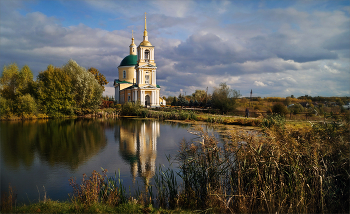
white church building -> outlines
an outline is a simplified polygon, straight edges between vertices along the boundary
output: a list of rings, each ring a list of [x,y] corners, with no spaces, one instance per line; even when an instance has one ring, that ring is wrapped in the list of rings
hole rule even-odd
[[[132,41],[129,47],[130,49],[130,54],[123,59],[118,67],[118,72],[119,74],[118,79],[114,79],[115,95],[115,100],[120,104],[128,102],[140,102],[141,105],[147,107],[158,107],[162,105],[166,105],[165,99],[160,98],[160,86],[156,84],[157,78],[156,80],[157,69],[155,61],[155,54],[154,52],[155,48],[148,40],[146,20],[146,14],[145,17],[145,26],[143,40],[138,46],[135,45],[132,33]]]

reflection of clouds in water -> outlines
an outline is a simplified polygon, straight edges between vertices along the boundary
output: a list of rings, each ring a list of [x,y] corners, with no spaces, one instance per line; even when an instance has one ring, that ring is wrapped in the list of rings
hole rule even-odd
[[[124,160],[129,164],[130,164],[132,177],[133,177],[134,181],[136,177],[142,177],[148,182],[150,178],[154,176],[156,168],[155,164],[157,155],[157,139],[160,135],[160,125],[158,121],[138,121],[132,126],[119,126],[120,129],[116,128],[115,136],[119,142],[119,151]]]

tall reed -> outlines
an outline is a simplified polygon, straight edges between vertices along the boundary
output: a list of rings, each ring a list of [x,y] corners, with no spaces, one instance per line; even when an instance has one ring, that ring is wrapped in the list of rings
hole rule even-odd
[[[82,184],[77,183],[75,178],[70,178],[69,181],[73,189],[73,194],[71,198],[73,203],[77,203],[82,204],[87,207],[97,203],[105,203],[109,205],[116,205],[124,203],[128,201],[125,188],[122,183],[122,181],[119,174],[118,178],[115,172],[115,177],[106,177],[107,170],[103,170],[101,174],[94,170],[89,178],[86,174],[83,175]]]
[[[189,142],[183,141],[177,159],[180,171],[178,173],[183,182],[179,187],[176,201],[177,206],[194,209],[199,208],[203,209],[212,208],[218,212],[240,212],[249,213],[253,212],[284,213],[290,212],[301,213],[349,212],[349,183],[350,179],[349,172],[349,124],[341,125],[328,124],[315,125],[310,129],[295,130],[284,127],[283,121],[269,122],[264,134],[259,134],[240,131],[232,131],[229,135],[229,140],[222,144],[214,137],[200,130],[200,140],[196,142]],[[166,200],[172,194],[176,194],[176,191],[165,190],[170,185],[161,185],[163,189],[158,189],[160,197]]]

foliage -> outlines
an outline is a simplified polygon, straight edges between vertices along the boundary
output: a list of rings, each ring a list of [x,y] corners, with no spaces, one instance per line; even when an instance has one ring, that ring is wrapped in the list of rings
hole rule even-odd
[[[177,101],[177,106],[181,106],[182,107],[188,105],[188,102],[183,95],[180,94]]]
[[[36,102],[34,98],[29,94],[27,94],[19,97],[17,102],[18,104],[18,111],[22,113],[22,117],[24,115],[35,115],[37,110]]]
[[[103,74],[100,73],[96,68],[92,67],[88,69],[89,72],[93,74],[95,78],[98,82],[103,88],[103,91],[105,91],[105,89],[104,85],[107,85],[108,83],[108,82]]]
[[[172,106],[176,106],[177,104],[177,99],[178,98],[174,97],[171,103]]]
[[[289,106],[292,102],[292,98],[290,97],[286,97],[286,98],[283,103],[285,104],[283,105]]]
[[[102,100],[102,102],[100,106],[100,108],[107,108],[114,107],[114,101],[104,100]]]
[[[206,103],[205,102],[207,98],[207,92],[203,90],[198,90],[198,89],[192,94],[192,98],[195,100],[197,100],[200,102]]]
[[[219,109],[221,112],[222,113],[226,113],[235,109],[236,107],[236,99],[240,96],[240,92],[229,88],[230,87],[225,84],[227,83],[220,83],[220,88],[215,88],[215,89],[212,95],[211,103],[213,108]]]
[[[71,76],[60,68],[49,65],[45,71],[40,72],[37,78],[37,95],[40,106],[40,110],[45,113],[51,116],[57,116],[66,114],[69,115],[73,113],[73,109],[76,105],[74,98],[74,90]]]
[[[63,71],[70,76],[71,80],[72,87],[74,100],[76,104],[76,107],[83,108],[97,109],[101,102],[102,95],[103,89],[102,87],[95,78],[93,74],[89,72],[83,67],[79,66],[74,60],[70,59],[67,64],[62,67]]]
[[[266,115],[268,116],[264,118],[261,124],[262,127],[265,128],[280,128],[278,129],[284,128],[285,124],[285,117],[279,114],[272,114],[270,115]]]
[[[0,118],[8,118],[12,116],[12,100],[8,100],[6,99],[1,96],[0,97]]]
[[[289,108],[290,112],[294,114],[296,114],[300,113],[304,111],[304,109],[302,105],[298,103],[295,104]]]
[[[32,115],[37,112],[35,101],[33,97],[35,93],[34,92],[34,86],[33,75],[29,67],[26,64],[19,72],[17,65],[14,63],[7,66],[4,66],[2,74],[0,78],[0,98],[1,96],[0,116],[5,117],[12,117],[12,115],[23,116],[27,114]]]
[[[272,108],[272,112],[276,114],[284,115],[288,114],[288,110],[286,106],[282,103],[277,103],[273,105]]]
[[[33,79],[33,74],[28,65],[24,65],[26,66],[23,66],[19,73],[18,78],[18,90],[21,95],[29,94],[33,95],[35,94],[34,89],[35,91],[35,85]]]
[[[18,84],[19,74],[19,70],[16,63],[12,63],[12,64],[3,67],[3,71],[0,80],[0,95],[4,98],[6,99],[15,100],[17,95]]]
[[[142,105],[138,102],[135,103],[131,102],[127,102],[122,105],[121,114],[125,116],[137,116],[141,114],[141,110],[143,109]]]

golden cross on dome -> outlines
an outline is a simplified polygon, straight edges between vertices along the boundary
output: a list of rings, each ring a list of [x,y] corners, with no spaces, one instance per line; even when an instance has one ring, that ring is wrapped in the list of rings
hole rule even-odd
[[[133,29],[132,31],[132,39],[133,37]]]

